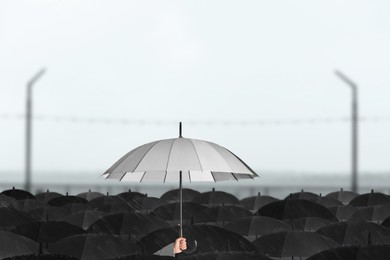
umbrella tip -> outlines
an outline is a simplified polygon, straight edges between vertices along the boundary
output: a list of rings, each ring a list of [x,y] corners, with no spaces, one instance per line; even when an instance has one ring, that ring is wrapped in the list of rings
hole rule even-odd
[[[179,138],[182,138],[182,122],[179,122]]]

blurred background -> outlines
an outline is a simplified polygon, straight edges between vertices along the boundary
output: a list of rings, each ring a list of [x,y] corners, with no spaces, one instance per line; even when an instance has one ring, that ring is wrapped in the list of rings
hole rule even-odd
[[[215,142],[234,152],[261,176],[256,182],[193,184],[189,187],[200,190],[226,190],[241,198],[260,192],[277,197],[302,189],[323,194],[342,188],[351,190],[352,124],[351,110],[352,90],[347,82],[335,74],[335,70],[342,72],[358,87],[358,193],[374,190],[389,193],[390,169],[390,73],[390,22],[388,1],[273,1],[51,1],[45,0],[23,1],[0,1],[0,190],[25,187],[26,151],[26,110],[27,84],[31,83],[32,112],[31,137],[31,191],[36,192],[48,189],[75,194],[90,189],[105,192],[115,193],[129,189],[155,195],[177,186],[175,183],[143,186],[104,180],[100,175],[125,153],[146,142],[178,136],[178,122],[183,122],[183,136]],[[33,79],[44,68],[44,73]]]

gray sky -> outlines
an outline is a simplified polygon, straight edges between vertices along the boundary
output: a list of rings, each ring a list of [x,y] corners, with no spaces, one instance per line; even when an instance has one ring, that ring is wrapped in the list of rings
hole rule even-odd
[[[347,172],[350,168],[350,126],[348,122],[325,123],[322,119],[343,119],[350,115],[350,89],[333,74],[334,69],[339,69],[359,84],[361,116],[370,119],[377,117],[388,118],[377,122],[370,120],[361,123],[360,150],[360,168],[365,171],[379,171],[390,170],[390,72],[390,1],[329,0],[325,1],[83,1],[78,0],[56,1],[49,0],[23,1],[2,0],[0,4],[0,172],[24,170],[24,121],[19,117],[25,110],[26,83],[41,67],[47,67],[47,72],[34,87],[34,114],[47,118],[34,121],[33,171],[94,171],[101,173],[129,150],[146,142],[177,136],[177,122],[184,121],[184,137],[203,139],[215,142],[230,149],[256,170],[282,171]],[[118,123],[119,119],[144,120],[146,124]],[[114,119],[110,125],[81,119]],[[296,124],[288,123],[294,119],[301,119],[307,123]],[[309,124],[305,119],[321,119],[316,124]],[[282,120],[283,124],[275,125],[270,120]],[[80,120],[75,122],[68,121],[69,116]],[[230,121],[230,127],[220,123]],[[268,124],[253,124],[259,120]],[[248,125],[238,124],[247,120]]]

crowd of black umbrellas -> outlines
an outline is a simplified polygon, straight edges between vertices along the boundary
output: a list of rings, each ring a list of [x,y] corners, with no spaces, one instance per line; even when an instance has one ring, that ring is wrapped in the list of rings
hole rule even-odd
[[[183,189],[183,231],[187,240],[188,252],[180,254],[181,259],[308,259],[313,260],[390,259],[390,196],[385,194],[373,191],[364,195],[340,190],[323,196],[309,192],[302,191],[290,194],[283,199],[276,198],[260,194],[240,200],[232,194],[222,191],[199,192],[192,189]],[[159,198],[132,191],[113,195],[90,191],[74,195],[64,194],[48,191],[34,195],[26,191],[14,188],[1,192],[0,197],[0,259],[174,259],[172,244],[178,236],[180,211],[179,202],[179,190],[172,190],[165,193]],[[194,241],[198,241],[196,250],[191,250]]]

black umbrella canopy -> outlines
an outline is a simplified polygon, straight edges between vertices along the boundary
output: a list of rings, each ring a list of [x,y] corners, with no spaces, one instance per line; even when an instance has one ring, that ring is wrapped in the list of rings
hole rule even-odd
[[[111,205],[121,205],[129,210],[133,209],[132,208],[131,205],[127,199],[113,195],[106,195],[108,196],[104,196],[96,198],[95,198],[88,202],[88,207],[92,209],[100,209],[105,207],[109,207]]]
[[[34,195],[33,196],[30,192],[23,190],[19,189],[15,189],[15,187],[11,188],[13,189],[6,190],[0,193],[2,194],[13,198],[17,200],[30,199],[36,199]]]
[[[33,209],[27,212],[36,220],[57,220],[62,218],[67,215],[71,214],[69,210],[60,207],[50,206],[44,206],[46,207],[37,208]]]
[[[291,225],[294,231],[304,231],[313,232],[332,223],[334,223],[334,221],[329,221],[329,220],[316,217],[306,217],[304,218],[285,220],[285,221]]]
[[[292,193],[291,193],[284,199],[293,199],[308,200],[319,197],[320,196],[316,194],[311,192],[306,192],[302,190],[303,191]]]
[[[345,205],[349,203],[352,199],[358,196],[360,194],[350,191],[345,191],[342,189],[339,191],[332,192],[326,195],[325,197],[329,197],[337,200],[341,202]]]
[[[161,219],[153,216],[135,213],[130,213],[126,214],[120,213],[121,214],[108,215],[101,218],[94,222],[87,230],[88,233],[102,233],[109,234],[124,235],[131,236],[137,239],[150,233],[160,228],[169,227],[168,223]]]
[[[383,226],[389,228],[390,226],[390,217],[387,217],[386,220],[385,218],[381,224]]]
[[[118,236],[111,235],[105,234],[83,234],[79,235],[76,235],[64,238],[49,246],[49,251],[52,253],[71,256],[82,260],[97,259],[106,259],[118,257],[120,256],[134,254],[138,252],[138,248],[135,244],[123,239]]]
[[[42,243],[52,243],[57,241],[65,237],[70,236],[77,234],[83,234],[86,232],[81,228],[70,224],[66,222],[60,221],[37,221],[39,222],[34,222],[21,225],[12,230],[13,233],[27,237],[37,242]]]
[[[323,251],[307,259],[308,260],[388,260],[390,253],[390,245],[371,245],[367,246],[359,247],[355,246],[341,247]]]
[[[375,223],[380,224],[387,218],[390,216],[390,204],[386,205],[382,205],[366,207],[362,208],[358,208],[356,212],[349,218],[349,221],[370,221]]]
[[[134,210],[137,211],[145,212],[146,213],[151,211],[161,206],[166,205],[169,203],[161,199],[153,197],[140,197],[130,201],[129,203]]]
[[[349,205],[351,205],[357,207],[361,207],[372,206],[388,204],[390,203],[390,196],[382,193],[376,192],[375,193],[372,189],[371,193],[368,193],[362,194],[356,197],[350,201]]]
[[[263,195],[258,194],[257,196],[253,196],[242,199],[240,202],[244,207],[253,212],[255,212],[259,209],[268,204],[275,201],[278,201],[279,199],[269,196]]]
[[[307,200],[314,202],[323,206],[327,208],[335,206],[339,206],[344,204],[343,203],[333,198],[329,197],[319,197],[315,198],[311,198]]]
[[[178,222],[180,218],[180,203],[176,202],[178,203],[172,203],[158,207],[150,213],[151,216],[155,216],[168,221],[175,222],[171,224],[178,224]],[[183,219],[184,223],[191,223],[192,218],[198,213],[203,210],[207,208],[207,207],[191,202],[184,202],[183,205]]]
[[[237,197],[229,193],[221,191],[215,191],[214,189],[211,191],[202,193],[196,197],[194,198],[192,202],[199,204],[216,206],[219,205],[241,205],[241,204]]]
[[[88,201],[92,200],[92,199],[100,197],[105,196],[105,195],[99,192],[89,190],[88,192],[83,192],[76,195],[76,196],[84,199]]]
[[[180,200],[180,189],[174,189],[166,192],[160,197],[163,200],[167,202],[179,202]],[[190,202],[196,197],[201,194],[200,192],[192,189],[187,188],[183,188],[182,191],[182,196],[183,202]]]
[[[254,215],[248,210],[242,207],[231,205],[227,205],[229,206],[220,206],[207,208],[203,210],[198,213],[193,217],[194,223],[220,223],[224,225],[227,222],[235,220],[246,217],[250,217]]]
[[[16,208],[23,211],[27,212],[34,209],[44,207],[48,205],[46,203],[36,199],[25,199],[23,200],[18,200],[16,204]]]
[[[321,235],[326,236],[336,241],[341,245],[345,246],[356,245],[362,246],[364,245],[381,243],[381,242],[385,237],[390,235],[390,231],[386,228],[377,224],[368,222],[344,222],[340,223],[334,223],[319,229],[315,232]]]
[[[0,231],[0,258],[2,259],[4,258],[27,254],[35,254],[39,253],[39,244],[32,240],[26,237],[20,236],[16,234],[10,232]]]
[[[291,225],[283,221],[273,218],[269,217],[257,216],[253,216],[251,217],[247,217],[236,220],[229,223],[224,227],[226,229],[246,237],[250,240],[253,240],[261,236],[268,234],[275,233],[283,231],[291,231],[292,229]]]
[[[61,196],[63,197],[58,197],[50,200],[48,203],[51,206],[56,206],[61,207],[67,204],[77,203],[84,204],[88,203],[89,202],[85,199],[75,196]]]
[[[286,232],[282,232],[265,235],[252,242],[256,247],[258,253],[273,257],[308,257],[317,253],[324,250],[331,248],[337,247],[340,245],[338,243],[331,239],[312,232],[292,231],[288,231]]]
[[[104,216],[106,216],[108,213],[100,211],[94,210],[86,210],[88,211],[79,212],[66,216],[59,220],[64,221],[68,223],[82,228],[86,231],[90,226],[92,224],[96,221]]]
[[[257,211],[257,214],[261,216],[267,216],[272,217],[283,220],[284,219],[294,219],[306,217],[317,217],[325,219],[332,221],[337,221],[333,214],[326,208],[313,202],[305,200],[292,200],[288,199],[290,200],[285,200],[273,202],[263,207]]]
[[[185,231],[188,246],[190,246],[190,241],[197,240],[197,249],[194,254],[198,254],[207,252],[224,251],[236,251],[253,252],[255,249],[253,245],[247,240],[241,236],[235,233],[216,226],[204,225],[196,225],[192,226],[184,226],[184,233]],[[152,254],[160,250],[175,241],[178,235],[178,229],[174,228],[164,228],[155,231],[142,238],[138,243],[138,244],[146,254]]]
[[[124,199],[125,201],[129,201],[135,199],[145,197],[147,197],[146,194],[142,194],[142,193],[129,190],[128,192],[125,192],[117,194],[117,197]]]
[[[139,254],[135,254],[137,255],[120,256],[122,257],[111,258],[108,260],[174,260],[175,258],[176,257],[167,256],[153,255]]]
[[[260,254],[243,252],[221,251],[223,252],[215,252],[198,254],[180,257],[180,259],[193,260],[270,260],[272,259]]]
[[[0,229],[7,230],[9,230],[17,226],[27,223],[33,222],[34,220],[28,213],[12,208],[0,208]]]
[[[78,260],[78,258],[71,257],[69,256],[53,254],[32,254],[28,255],[23,255],[7,258],[1,260]]]
[[[330,207],[328,208],[336,218],[340,221],[347,221],[357,210],[357,208],[353,206],[349,205],[338,205],[340,206],[336,206]]]
[[[51,192],[48,190],[45,192],[38,193],[35,195],[36,199],[42,201],[46,203],[51,200],[58,197],[62,197],[63,195],[59,193],[55,192]]]
[[[11,197],[1,194],[0,195],[0,207],[16,207],[17,203],[17,200]]]

